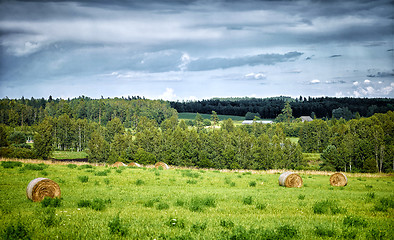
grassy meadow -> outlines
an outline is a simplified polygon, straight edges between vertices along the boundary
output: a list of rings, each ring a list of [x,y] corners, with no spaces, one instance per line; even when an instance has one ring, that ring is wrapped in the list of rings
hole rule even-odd
[[[2,162],[0,168],[0,236],[5,239],[17,237],[28,239],[212,239],[323,239],[331,238],[344,239],[391,239],[393,234],[394,212],[393,207],[394,177],[385,175],[357,174],[348,174],[348,185],[344,187],[332,187],[329,183],[329,174],[317,175],[313,172],[300,172],[304,185],[300,188],[286,188],[278,185],[279,172],[270,171],[236,172],[211,170],[181,169],[158,170],[153,168],[135,168],[123,167],[117,168],[87,165],[23,164],[9,164]],[[58,183],[62,193],[61,201],[32,202],[26,198],[26,188],[29,182],[38,177],[47,177]]]

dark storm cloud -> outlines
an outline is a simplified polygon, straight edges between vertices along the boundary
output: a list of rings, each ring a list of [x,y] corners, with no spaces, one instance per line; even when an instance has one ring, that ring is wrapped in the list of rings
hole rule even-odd
[[[280,62],[284,62],[293,61],[299,58],[303,53],[297,52],[289,52],[285,54],[261,54],[253,56],[248,56],[236,58],[220,58],[200,59],[190,62],[187,69],[191,71],[201,71],[217,69],[224,69],[248,65],[250,66],[263,65],[273,65]]]
[[[297,82],[310,81],[314,84],[314,89],[325,84],[325,80],[338,76],[343,69],[331,69],[333,62],[341,61],[342,68],[364,70],[369,68],[384,69],[362,74],[352,73],[352,81],[362,81],[357,77],[393,77],[389,70],[393,67],[385,62],[392,54],[386,52],[392,44],[393,2],[387,0],[367,1],[351,0],[321,1],[307,0],[285,1],[251,0],[240,1],[232,0],[209,1],[205,0],[149,0],[115,1],[101,0],[82,1],[62,0],[11,1],[3,0],[0,5],[0,95],[9,95],[5,86],[27,85],[24,89],[29,89],[30,83],[37,83],[37,88],[56,86],[66,79],[76,84],[82,78],[87,86],[95,81],[97,76],[106,76],[110,79],[125,80],[124,87],[130,81],[148,82],[153,78],[157,83],[163,79],[174,79],[181,82],[188,77],[195,76],[190,82],[202,79],[222,80],[225,86],[218,84],[214,86],[223,89],[239,89],[228,83],[228,76],[253,76],[269,76],[270,86],[281,83],[295,91]],[[291,80],[284,79],[279,73],[287,72],[295,68],[299,74]],[[346,85],[339,81],[331,81],[332,91],[337,91],[336,84],[342,88]],[[322,87],[320,94],[328,89]],[[141,86],[142,90],[151,86]],[[196,92],[205,92],[196,88]],[[188,86],[179,89],[187,90]]]
[[[373,78],[377,77],[376,78],[393,77],[394,75],[394,70],[390,72],[377,72],[373,74],[368,74],[367,77]]]

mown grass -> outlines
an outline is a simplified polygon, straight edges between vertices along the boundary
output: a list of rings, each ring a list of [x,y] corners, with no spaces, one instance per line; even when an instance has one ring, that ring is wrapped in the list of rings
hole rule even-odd
[[[394,234],[393,201],[394,177],[373,178],[364,176],[348,177],[348,187],[330,187],[328,176],[300,174],[304,181],[304,187],[295,189],[280,187],[278,183],[279,174],[243,174],[232,172],[185,170],[172,169],[163,171],[156,175],[156,170],[147,168],[125,168],[119,173],[100,166],[71,168],[66,165],[49,165],[46,169],[47,177],[58,183],[62,193],[61,204],[44,208],[41,203],[32,202],[26,198],[26,187],[31,180],[42,175],[40,171],[19,171],[22,167],[6,168],[0,167],[0,237],[6,239],[27,237],[33,239],[103,239],[125,238],[130,239],[322,239],[326,238],[389,239]],[[88,181],[82,182],[80,176],[88,176]],[[96,175],[105,172],[106,176]],[[188,181],[197,181],[189,185]]]
[[[230,118],[234,121],[241,121],[245,120],[245,117],[241,116],[225,115],[218,115],[219,121],[221,121],[226,120]],[[178,113],[178,119],[189,120],[195,120],[197,113]],[[211,114],[199,114],[205,119],[211,120]]]
[[[87,156],[89,155],[85,152],[81,151],[82,152],[66,151],[54,151],[52,154],[52,158],[61,160],[64,159],[81,159],[89,157]]]

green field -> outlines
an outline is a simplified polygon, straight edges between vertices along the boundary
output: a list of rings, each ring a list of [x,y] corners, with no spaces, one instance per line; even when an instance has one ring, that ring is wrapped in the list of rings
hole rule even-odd
[[[88,156],[89,155],[85,152],[81,151],[82,152],[66,151],[54,151],[52,154],[52,158],[57,159],[61,159],[59,160],[66,159],[78,159],[87,158]]]
[[[348,175],[348,187],[332,187],[329,183],[329,176],[301,174],[305,186],[298,188],[286,188],[278,185],[279,174],[240,172],[224,172],[209,170],[188,170],[182,169],[158,170],[150,168],[125,168],[95,167],[89,168],[73,165],[49,165],[41,171],[25,165],[21,167],[9,168],[0,167],[0,235],[6,239],[17,236],[27,236],[33,239],[115,239],[123,237],[127,239],[318,239],[332,238],[369,239],[390,239],[394,233],[393,227],[394,219],[393,202],[394,178],[385,176],[375,177],[368,175]],[[45,207],[42,203],[29,201],[26,197],[26,188],[29,182],[38,177],[47,177],[57,182],[61,189],[62,196],[61,207]]]
[[[197,114],[195,113],[178,113],[178,119],[181,120],[181,119],[186,120],[195,120]],[[241,121],[245,120],[245,117],[228,115],[218,115],[220,121],[226,120],[230,118],[234,121]],[[211,114],[199,114],[205,119],[207,119],[211,120]]]

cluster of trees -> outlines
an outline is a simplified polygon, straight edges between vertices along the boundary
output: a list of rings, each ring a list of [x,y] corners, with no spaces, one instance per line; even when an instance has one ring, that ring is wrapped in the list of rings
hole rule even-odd
[[[328,97],[312,98],[310,97],[306,98],[301,96],[298,98],[283,97],[267,98],[227,98],[203,100],[199,101],[171,102],[171,106],[179,112],[196,112],[208,114],[215,110],[218,114],[228,115],[245,116],[248,112],[259,114],[261,118],[270,119],[276,118],[282,111],[286,102],[290,102],[291,107],[293,111],[293,116],[297,118],[301,116],[310,116],[320,118],[330,118],[333,116],[338,119],[342,117],[348,120],[357,116],[367,117],[371,116],[375,113],[385,113],[390,110],[394,112],[394,99],[382,98],[336,98]]]
[[[65,99],[53,99],[50,96],[47,100],[43,98],[39,99],[23,99],[10,99],[6,98],[0,100],[0,123],[13,127],[22,126],[29,126],[40,123],[48,116],[55,118],[59,117],[65,114],[70,118],[79,119],[84,119],[104,125],[115,117],[119,118],[124,125],[129,128],[136,122],[139,116],[144,116],[160,123],[165,119],[177,114],[175,110],[170,107],[169,103],[161,100],[150,100],[138,97],[97,99],[92,99],[88,97],[82,96],[77,98],[64,100]]]
[[[115,134],[113,138],[107,141],[100,132],[105,129],[94,132],[89,146],[90,152],[90,161],[109,162],[121,161],[126,162],[137,162],[143,164],[152,164],[158,161],[162,161],[172,165],[185,166],[194,166],[203,168],[252,169],[294,168],[306,165],[302,157],[301,147],[287,140],[281,128],[266,125],[256,124],[252,126],[235,127],[231,119],[223,121],[220,129],[209,129],[201,127],[189,128],[183,120],[178,123],[177,118],[173,117],[162,122],[160,126],[153,121],[142,117],[134,134],[120,132]]]
[[[394,112],[390,111],[385,114],[376,114],[368,118],[353,119],[349,121],[342,119],[338,120],[334,119],[329,121],[317,120],[303,124],[299,132],[300,137],[299,143],[304,152],[315,152],[322,153],[321,158],[323,160],[322,169],[327,170],[346,171],[385,172],[394,171]]]
[[[249,125],[235,126],[231,119],[222,121],[218,130],[219,121],[216,111],[211,111],[211,122],[197,114],[192,126],[183,120],[178,121],[176,110],[170,108],[169,103],[138,98],[120,99],[103,99],[95,100],[83,97],[71,100],[54,99],[42,100],[12,100],[6,99],[0,100],[1,109],[0,138],[0,156],[22,158],[49,158],[53,149],[77,151],[86,151],[89,155],[89,162],[103,162],[112,163],[118,161],[152,164],[158,161],[163,161],[173,165],[232,169],[237,168],[260,169],[285,168],[302,168],[307,165],[303,159],[302,152],[312,152],[321,153],[322,169],[326,170],[347,171],[386,172],[394,170],[394,114],[391,110],[384,114],[379,113],[367,118],[358,115],[349,121],[343,116],[338,121],[335,117],[330,120],[315,119],[311,122],[304,122],[293,117],[292,102],[287,101],[275,119],[275,124],[264,124],[256,123]],[[349,114],[350,110],[346,107],[342,107],[334,114],[342,113]],[[248,118],[259,118],[259,113],[248,112]],[[299,143],[289,142],[288,137],[299,137]],[[27,138],[34,139],[33,148],[25,142]]]

